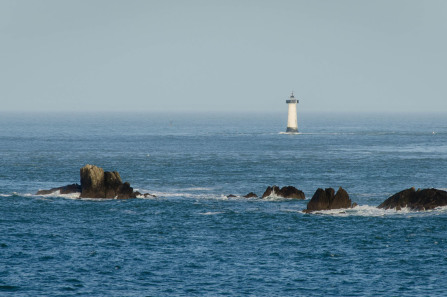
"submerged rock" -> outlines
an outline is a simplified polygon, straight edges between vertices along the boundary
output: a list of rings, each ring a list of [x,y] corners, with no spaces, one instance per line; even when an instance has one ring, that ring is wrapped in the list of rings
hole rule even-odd
[[[308,203],[307,208],[304,212],[309,213],[314,211],[335,209],[352,208],[357,204],[353,204],[348,194],[344,189],[340,187],[337,192],[336,194],[334,188],[327,188],[324,190],[320,188],[316,191],[312,198]]]
[[[265,198],[274,194],[274,195],[285,198],[301,199],[305,199],[305,194],[300,190],[299,190],[292,186],[288,186],[281,188],[277,186],[270,187],[269,185],[266,190],[262,196],[262,198]]]
[[[432,188],[433,189],[427,189],[417,190],[413,187],[414,188],[407,189],[397,193],[387,199],[377,207],[384,209],[393,209],[400,210],[403,208],[407,207],[413,210],[417,210],[417,211],[433,209],[437,207],[443,206],[447,206],[447,192],[445,191]]]
[[[154,198],[158,197],[156,195],[148,193],[145,193],[143,194],[137,191],[135,192],[134,193],[135,197],[141,197],[147,198],[149,197]]]

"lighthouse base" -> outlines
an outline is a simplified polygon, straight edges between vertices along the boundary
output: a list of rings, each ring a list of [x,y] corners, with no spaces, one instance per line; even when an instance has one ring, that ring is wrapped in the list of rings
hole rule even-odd
[[[289,133],[298,133],[298,129],[296,128],[291,127],[287,127],[286,132]]]

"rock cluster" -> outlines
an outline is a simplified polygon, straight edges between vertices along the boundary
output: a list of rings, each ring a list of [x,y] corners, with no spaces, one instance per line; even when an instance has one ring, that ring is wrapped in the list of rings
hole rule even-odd
[[[80,179],[81,185],[74,184],[48,190],[41,190],[36,193],[36,195],[44,195],[53,193],[60,190],[60,194],[80,193],[80,198],[115,198],[122,199],[135,198],[139,196],[149,197],[147,196],[156,197],[148,193],[142,194],[138,192],[134,192],[133,189],[127,181],[123,183],[119,173],[115,171],[111,172],[104,172],[103,168],[88,164],[80,169]]]
[[[272,186],[274,187],[268,186],[261,198],[265,198],[269,196],[274,195],[285,198],[301,199],[305,199],[305,194],[300,190],[299,190],[292,186],[286,186],[282,188],[280,188],[277,186]]]
[[[353,205],[351,200],[348,194],[344,189],[340,187],[337,192],[332,188],[327,188],[324,190],[320,188],[316,191],[312,198],[307,205],[307,209],[303,212],[309,213],[315,211],[336,209],[351,208],[357,205],[355,204]]]
[[[81,198],[117,198],[119,199],[136,198],[137,194],[133,189],[128,182],[123,183],[119,173],[115,171],[111,172],[105,172],[102,168],[92,165],[87,164],[87,165],[80,169],[81,185]]]
[[[407,207],[413,210],[418,210],[416,211],[424,210],[435,209],[434,208],[447,205],[447,192],[442,190],[434,189],[427,189],[417,190],[413,187],[414,188],[407,189],[397,193],[387,199],[377,207],[384,209],[390,209],[394,208],[397,210]]]
[[[80,184],[72,184],[48,190],[39,190],[35,195],[46,195],[58,192],[61,194],[66,194],[79,193],[81,198],[115,198],[122,199],[135,198],[139,196],[149,197],[157,197],[148,193],[142,194],[133,190],[128,182],[123,182],[118,172],[105,172],[102,168],[88,164],[80,169]],[[442,206],[447,206],[447,192],[442,190],[434,189],[420,189],[410,188],[395,194],[384,201],[377,207],[383,209],[393,209],[400,210],[405,207],[416,211],[433,209]],[[319,187],[303,212],[308,213],[321,210],[342,209],[355,207],[358,204],[352,202],[348,194],[344,189],[340,187],[337,192],[332,188],[320,189]],[[300,199],[305,199],[305,194],[300,190],[292,186],[287,186],[280,188],[277,186],[268,186],[261,198],[265,198],[273,195],[285,198]],[[259,197],[253,191],[241,197],[248,198],[255,198]],[[238,197],[231,194],[226,197]]]

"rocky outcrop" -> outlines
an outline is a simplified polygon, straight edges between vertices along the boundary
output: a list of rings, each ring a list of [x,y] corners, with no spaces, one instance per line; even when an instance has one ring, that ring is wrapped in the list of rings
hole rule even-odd
[[[437,207],[443,206],[447,206],[447,192],[445,191],[432,188],[433,189],[420,189],[416,190],[413,186],[413,188],[407,189],[395,194],[387,199],[377,207],[384,209],[393,209],[400,210],[403,208],[407,207],[413,210],[417,210],[417,211],[433,209]]]
[[[128,182],[123,183],[118,172],[105,172],[102,168],[92,165],[87,164],[87,165],[80,169],[81,185],[81,198],[117,198],[119,199],[136,198],[136,193],[134,193],[133,189]]]
[[[102,168],[92,165],[87,164],[80,169],[81,191],[81,196],[79,197],[86,198],[84,197],[93,198],[106,198],[106,192],[104,182],[104,171]]]
[[[266,190],[262,196],[262,198],[265,198],[269,196],[274,195],[285,198],[301,199],[305,199],[305,194],[300,190],[299,190],[292,186],[288,186],[281,188],[277,186],[270,187],[269,185]]]
[[[255,192],[251,192],[243,196],[245,198],[257,198],[258,197],[257,194],[253,193]]]
[[[49,190],[40,190],[35,194],[38,195],[46,195],[55,193],[59,191],[61,195],[62,194],[66,194],[81,193],[81,186],[78,184],[70,184],[72,185],[62,186],[64,187],[53,188]]]
[[[127,181],[123,183],[119,173],[115,171],[111,172],[104,172],[103,168],[88,164],[80,169],[80,175],[81,185],[75,184],[70,185],[58,188],[54,188],[49,190],[41,190],[36,193],[36,195],[44,195],[53,193],[60,190],[60,194],[80,193],[80,198],[116,198],[121,199],[136,198],[137,196],[152,197],[156,196],[148,193],[142,194],[138,192],[134,192],[133,189]]]
[[[357,204],[353,205],[351,200],[348,194],[344,189],[340,187],[336,194],[334,188],[328,188],[324,190],[320,188],[316,191],[312,198],[308,203],[307,208],[304,212],[309,213],[315,211],[336,209],[351,208]]]

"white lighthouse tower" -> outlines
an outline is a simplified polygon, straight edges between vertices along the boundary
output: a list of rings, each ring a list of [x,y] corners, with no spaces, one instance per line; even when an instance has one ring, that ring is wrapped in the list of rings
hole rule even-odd
[[[292,91],[289,100],[285,100],[288,105],[288,117],[287,128],[286,132],[289,133],[298,133],[297,116],[297,111],[296,106],[298,102],[299,104],[299,100],[295,99],[295,98]]]

